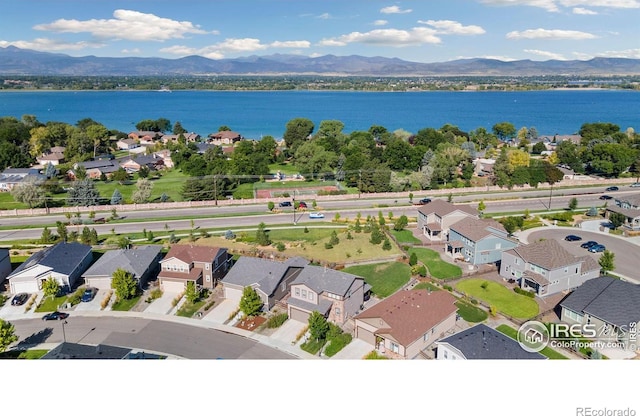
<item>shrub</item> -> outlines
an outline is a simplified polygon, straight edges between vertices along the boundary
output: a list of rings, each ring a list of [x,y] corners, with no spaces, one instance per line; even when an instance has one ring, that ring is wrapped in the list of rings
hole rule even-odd
[[[109,290],[103,299],[101,303],[101,309],[104,310],[108,305],[111,298],[113,294],[113,290]]]
[[[343,333],[330,338],[330,344],[325,348],[324,353],[326,356],[331,357],[333,356],[351,342],[352,336],[346,333]]]
[[[284,243],[282,242],[278,242],[276,245],[277,250],[280,252],[281,252],[285,251],[286,248]]]
[[[73,305],[77,305],[81,302],[81,298],[83,294],[84,290],[83,288],[79,288],[73,293],[68,297],[67,301]]]
[[[236,236],[231,230],[227,230],[225,233],[225,234],[224,238],[228,240],[232,240],[236,238]]]
[[[491,316],[495,317],[497,314],[497,308],[495,306],[491,305],[489,309],[489,311],[491,315]]]
[[[172,307],[176,307],[177,305],[180,301],[184,295],[184,293],[179,293],[172,301]]]
[[[215,302],[216,301],[212,301],[208,302],[204,307],[204,310],[207,311],[212,307],[214,306]]]
[[[527,296],[531,298],[535,298],[535,293],[527,290],[521,289],[521,288],[516,286],[514,289],[515,292],[521,295]]]
[[[156,288],[150,292],[149,296],[145,301],[145,302],[150,303],[157,299],[161,297],[163,293],[161,289],[160,288]]]
[[[330,243],[328,242],[324,244],[325,249],[333,249],[333,245]]]
[[[451,292],[452,292],[453,288],[452,287],[448,285],[444,285],[443,288],[448,291]]]
[[[288,318],[288,314],[286,313],[281,313],[273,316],[269,318],[266,324],[268,329],[269,328],[277,328],[283,325],[284,323]]]
[[[473,305],[477,305],[478,303],[477,299],[473,298],[472,297],[470,301]]]

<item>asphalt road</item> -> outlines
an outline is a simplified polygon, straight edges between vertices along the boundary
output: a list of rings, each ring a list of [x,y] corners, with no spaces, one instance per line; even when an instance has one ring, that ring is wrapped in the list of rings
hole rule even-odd
[[[22,319],[12,321],[20,340],[18,345],[46,343],[58,343],[64,341],[95,345],[100,343],[104,344],[169,354],[187,359],[293,359],[291,355],[244,337],[212,329],[204,328],[173,322],[137,318],[104,316],[96,317],[82,317],[73,315],[68,318],[63,332],[63,321],[43,321],[39,319]]]

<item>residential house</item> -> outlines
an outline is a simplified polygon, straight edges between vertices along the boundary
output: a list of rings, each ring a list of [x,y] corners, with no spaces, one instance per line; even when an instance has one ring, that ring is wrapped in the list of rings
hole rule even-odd
[[[115,346],[101,344],[95,345],[90,345],[75,343],[63,342],[47,352],[41,359],[53,359],[57,360],[80,359],[84,360],[97,359],[103,360],[106,359],[126,359],[131,355],[132,351],[130,348],[126,348]]]
[[[75,180],[78,167],[82,166],[85,170],[88,178],[97,180],[103,177],[103,175],[108,178],[121,167],[119,165],[115,160],[105,159],[101,160],[98,160],[75,163],[73,168],[68,171],[67,175],[70,179]]]
[[[430,241],[446,241],[449,231],[451,225],[464,218],[478,218],[478,210],[468,205],[455,205],[440,199],[436,199],[429,203],[418,208],[418,228]]]
[[[615,204],[606,208],[605,213],[605,217],[608,219],[611,213],[616,213],[624,215],[625,219],[623,226],[625,229],[633,231],[640,231],[640,193],[628,196],[622,196],[614,199]]]
[[[164,168],[164,160],[154,154],[149,156],[145,155],[140,155],[134,158],[127,159],[119,164],[128,172],[137,172],[144,166],[148,167],[152,171],[159,170]]]
[[[163,134],[162,132],[148,131],[136,131],[128,134],[128,137],[133,140],[138,142],[141,146],[153,145],[162,138]]]
[[[12,268],[9,249],[4,248],[0,248],[0,285],[3,283],[8,275],[11,274]]]
[[[0,192],[9,192],[16,186],[24,182],[32,181],[39,182],[45,180],[45,176],[41,174],[38,168],[32,168],[6,168],[0,175]]]
[[[546,359],[546,357],[537,352],[529,352],[523,349],[517,341],[494,329],[484,324],[478,324],[453,335],[447,337],[436,342],[437,349],[436,354],[436,359],[443,360],[460,360],[483,359],[487,360],[506,359]]]
[[[164,167],[168,169],[170,169],[174,167],[174,163],[173,163],[171,155],[171,151],[168,149],[163,149],[159,151],[154,153],[154,157],[162,159]]]
[[[160,262],[161,268],[158,278],[162,290],[179,293],[184,291],[187,282],[194,282],[197,286],[211,289],[227,274],[232,258],[224,248],[175,244],[171,247],[169,251]]]
[[[161,139],[164,144],[171,143],[177,143],[181,135],[182,135],[187,143],[192,142],[196,143],[200,141],[201,137],[199,134],[191,132],[192,133],[184,133],[180,135],[174,134],[167,134],[163,135]]]
[[[500,275],[505,278],[518,280],[520,287],[529,289],[541,297],[577,288],[585,282],[600,275],[600,268],[596,261],[588,255],[576,257],[563,248],[558,241],[549,239],[513,248],[502,253],[500,271]]]
[[[135,139],[129,138],[124,138],[117,141],[116,145],[119,150],[129,150],[140,147],[140,144]]]
[[[33,254],[21,265],[12,272],[8,277],[11,293],[17,293],[21,292],[32,293],[42,290],[42,284],[50,277],[54,278],[60,286],[70,289],[74,287],[78,279],[94,260],[90,246],[74,242],[61,242]]]
[[[52,164],[53,166],[57,166],[65,161],[64,153],[66,148],[61,146],[51,147],[51,149],[40,156],[36,158],[37,162],[44,167],[47,164]]]
[[[249,286],[254,288],[262,300],[264,311],[270,310],[289,293],[291,283],[296,279],[303,269],[309,262],[303,258],[295,257],[282,262],[243,256],[236,261],[222,281],[224,297],[235,301],[240,301],[245,287]]]
[[[358,313],[362,309],[366,295],[370,290],[370,286],[365,283],[362,277],[323,267],[307,265],[300,273],[291,284],[290,296],[287,300],[288,314],[291,319],[303,322],[307,322],[311,313],[315,310],[326,317],[328,321],[341,325]]]
[[[474,175],[481,177],[493,177],[494,171],[495,159],[481,158],[477,158],[473,161],[474,165]]]
[[[238,133],[233,131],[217,131],[219,132],[209,134],[207,141],[207,143],[219,145],[232,145],[241,140],[242,140],[242,136]]]
[[[200,154],[204,154],[209,148],[213,148],[218,147],[218,145],[209,143],[198,143],[196,144],[197,148],[197,153]],[[229,148],[233,149],[232,147]]]
[[[446,253],[456,259],[462,259],[472,265],[495,263],[499,262],[503,251],[516,247],[518,244],[517,240],[509,237],[502,224],[492,219],[481,219],[469,217],[462,219],[451,225],[446,246]]]
[[[87,270],[82,275],[86,285],[100,289],[107,290],[111,288],[111,282],[114,272],[118,269],[123,269],[131,274],[138,282],[140,287],[144,287],[145,283],[157,272],[159,261],[161,257],[161,246],[157,245],[145,245],[127,249],[111,250],[106,252]]]
[[[586,282],[575,290],[559,304],[561,311],[560,320],[570,324],[593,324],[598,339],[604,342],[618,343],[621,348],[630,349],[635,352],[637,345],[638,328],[640,328],[640,286],[638,285],[607,276],[603,276]]]
[[[457,308],[455,304],[456,298],[447,291],[413,290],[401,290],[362,312],[354,318],[355,332],[355,337],[371,344],[373,348],[379,352],[394,357],[410,359],[417,356],[434,342],[455,327]]]

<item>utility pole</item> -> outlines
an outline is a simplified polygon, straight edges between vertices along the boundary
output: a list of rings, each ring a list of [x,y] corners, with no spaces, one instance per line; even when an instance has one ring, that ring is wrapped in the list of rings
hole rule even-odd
[[[215,206],[219,205],[218,204],[217,195],[217,175],[214,175],[214,194]]]
[[[359,170],[359,174],[358,189],[359,193],[358,198],[362,197],[361,196],[361,188],[362,184],[361,179],[362,170],[360,168]]]
[[[551,184],[550,189],[550,194],[549,198],[548,211],[552,210],[551,209],[552,194],[553,184]]]

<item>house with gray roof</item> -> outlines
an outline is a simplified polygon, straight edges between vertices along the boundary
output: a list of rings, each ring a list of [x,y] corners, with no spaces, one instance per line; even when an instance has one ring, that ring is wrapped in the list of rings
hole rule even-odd
[[[517,359],[546,359],[546,357],[537,352],[529,352],[523,349],[517,341],[494,329],[484,324],[479,324],[442,339],[436,342],[436,359],[443,360],[460,360],[483,359],[487,360],[506,359],[510,360]]]
[[[9,249],[4,248],[0,248],[0,284],[4,283],[7,276],[11,273],[12,269]]]
[[[451,225],[465,218],[478,218],[478,210],[468,205],[456,205],[440,199],[436,199],[429,203],[418,208],[418,227],[423,233],[428,238],[432,241],[446,241]]]
[[[607,276],[589,280],[576,289],[560,303],[561,314],[560,319],[564,322],[572,324],[590,324],[594,325],[599,340],[610,342],[618,342],[620,346],[626,349],[635,348],[638,344],[638,328],[640,328],[640,286]]]
[[[472,265],[495,263],[501,260],[501,256],[503,251],[514,248],[518,245],[518,241],[510,237],[501,223],[491,219],[482,219],[467,217],[451,225],[446,246],[446,253],[455,259],[460,259]]]
[[[161,256],[161,250],[162,246],[156,245],[146,245],[144,246],[135,246],[129,249],[110,250],[105,253],[87,270],[82,274],[85,284],[95,288],[107,290],[111,288],[111,283],[112,277],[115,271],[120,268],[125,270],[130,273],[139,283],[141,287],[158,271],[158,267]]]
[[[366,293],[371,290],[362,277],[324,267],[307,265],[300,273],[291,284],[290,295],[287,300],[288,314],[291,319],[303,322],[307,322],[311,313],[315,310],[326,317],[328,321],[341,325],[358,313],[362,309]]]
[[[239,302],[242,297],[244,288],[249,287],[254,288],[262,300],[264,311],[270,310],[289,293],[291,284],[308,264],[308,261],[300,257],[294,257],[283,262],[244,256],[238,259],[222,281],[224,297]]]
[[[41,174],[39,168],[6,168],[0,175],[0,192],[9,192],[17,185],[31,181],[38,183],[46,180],[45,176]]]
[[[50,278],[54,278],[60,286],[70,289],[74,287],[77,281],[93,260],[93,255],[90,246],[74,242],[61,242],[34,253],[8,276],[11,293],[34,293],[42,290],[42,283]]]
[[[623,196],[614,199],[614,205],[606,207],[605,216],[608,219],[611,213],[616,213],[621,214],[625,217],[625,221],[623,225],[624,228],[629,230],[636,231],[640,230],[640,194],[635,194],[628,196]]]
[[[600,267],[596,261],[588,255],[578,257],[573,255],[563,248],[557,240],[544,240],[538,242],[518,246],[512,249],[502,252],[500,268],[500,275],[507,279],[514,279],[518,281],[521,288],[531,290],[541,297],[575,289],[588,280],[596,278],[600,275]]]

